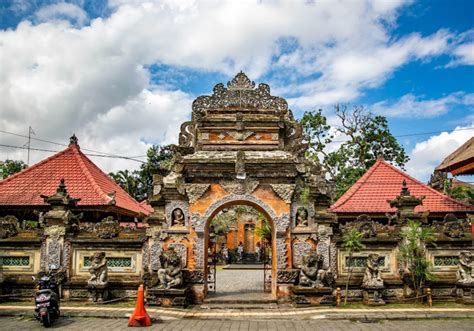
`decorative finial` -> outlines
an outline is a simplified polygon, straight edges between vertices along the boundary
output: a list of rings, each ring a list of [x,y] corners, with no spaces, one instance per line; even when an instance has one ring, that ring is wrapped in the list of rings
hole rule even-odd
[[[250,80],[247,76],[246,74],[241,71],[232,79],[232,80],[227,83],[228,88],[232,90],[238,89],[236,90],[254,89],[255,87],[255,82]]]
[[[60,194],[64,195],[65,196],[67,195],[67,191],[65,183],[65,179],[61,177],[60,182],[57,189],[57,193]]]
[[[409,196],[410,194],[410,192],[407,186],[406,180],[404,179],[402,183],[402,187],[400,195],[403,196]]]
[[[69,145],[75,145],[79,147],[78,144],[78,139],[74,133],[70,138],[70,142]]]

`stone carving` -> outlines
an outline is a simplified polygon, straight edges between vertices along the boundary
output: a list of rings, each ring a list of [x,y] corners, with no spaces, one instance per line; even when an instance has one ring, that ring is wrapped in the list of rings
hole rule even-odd
[[[307,227],[308,225],[308,212],[306,208],[302,207],[300,207],[297,212],[296,215],[296,219],[295,221],[296,227]]]
[[[40,270],[42,271],[46,271],[48,268],[48,264],[47,245],[47,241],[45,240],[43,240],[41,244],[40,253]]]
[[[335,280],[337,279],[337,250],[336,243],[332,242],[331,242],[329,247],[330,251],[330,259],[329,263],[330,269],[333,275]]]
[[[458,268],[456,275],[456,284],[461,285],[468,285],[474,287],[474,279],[472,275],[472,257],[471,252],[467,251],[461,251],[459,255],[459,259]]]
[[[287,230],[289,226],[290,222],[290,216],[287,214],[283,214],[282,216],[275,218],[273,218],[277,233],[285,233]]]
[[[304,287],[318,288],[331,286],[332,282],[332,278],[331,274],[329,270],[323,266],[324,262],[324,258],[322,255],[318,254],[316,250],[312,249],[308,254],[303,256],[301,265],[301,269],[299,279],[299,284]]]
[[[249,179],[244,179],[246,180],[242,180],[228,181],[224,180],[220,181],[220,185],[228,192],[232,194],[241,195],[246,194],[250,194],[258,187],[259,183],[258,181]]]
[[[179,288],[183,283],[183,278],[181,258],[173,248],[169,247],[165,252],[164,250],[160,256],[161,267],[158,271],[158,276],[160,283],[158,288],[170,289],[171,288]]]
[[[206,212],[202,217],[202,219],[206,220],[210,218],[216,211],[216,210],[220,209],[225,205],[235,201],[248,202],[252,204],[257,205],[265,211],[272,220],[276,220],[278,218],[276,214],[272,208],[264,202],[256,197],[252,195],[248,194],[230,194],[215,202],[208,208]],[[277,221],[274,222],[277,223]]]
[[[363,238],[372,238],[382,233],[385,233],[389,235],[393,235],[397,228],[393,225],[383,225],[371,219],[370,215],[363,214],[359,215],[355,221],[348,222],[341,226],[342,232],[346,232],[354,228],[363,234]]]
[[[71,262],[72,246],[71,242],[69,241],[64,241],[62,252],[62,259],[63,265],[61,266],[61,270],[63,270],[66,274],[67,277],[69,277],[70,266]]]
[[[144,269],[148,269],[150,264],[150,256],[149,243],[147,242],[146,241],[142,247],[142,268]]]
[[[45,227],[44,231],[44,235],[48,236],[57,240],[66,234],[66,229],[64,226],[60,225],[51,225],[53,226],[49,226]]]
[[[172,226],[174,226],[183,227],[185,222],[184,217],[183,211],[179,208],[177,208],[172,211],[172,218],[171,222]]]
[[[154,271],[158,270],[161,267],[160,256],[162,252],[162,247],[161,243],[155,240],[153,240],[153,241],[150,248],[150,262],[151,270]]]
[[[92,261],[90,266],[89,271],[91,275],[87,283],[87,288],[90,294],[89,300],[93,302],[102,302],[108,299],[108,293],[107,289],[108,285],[108,272],[107,261],[106,257],[105,252],[96,252],[91,258]]]
[[[291,203],[293,195],[295,189],[295,185],[293,184],[270,184],[274,192],[282,199],[287,203]]]
[[[180,128],[179,139],[179,145],[185,147],[194,147],[195,141],[194,143],[195,134],[195,130],[194,123],[190,121],[183,123]]]
[[[448,178],[447,173],[442,172],[438,171],[435,170],[431,175],[428,184],[430,186],[434,189],[440,192],[444,193],[445,185],[448,180]]]
[[[254,89],[255,87],[255,82],[250,80],[241,70],[232,80],[227,83],[228,88],[231,89]]]
[[[254,134],[254,132],[246,130],[242,131],[228,131],[227,134],[236,140],[240,141],[244,141],[248,138]]]
[[[285,239],[283,236],[278,236],[276,240],[277,261],[277,269],[286,269],[288,265],[287,260],[287,249]]]
[[[307,204],[303,204],[298,202],[293,202],[291,206],[291,219],[295,221],[292,224],[293,227],[296,226],[297,213],[301,208],[306,209],[307,213],[308,224],[311,225],[311,221],[314,217],[315,213],[314,206],[312,203]]]
[[[332,235],[332,228],[323,225],[319,225],[317,229],[317,250],[318,254],[322,255],[324,259],[324,268],[328,268],[330,264],[330,248],[331,240],[330,236]]]
[[[384,287],[383,281],[381,277],[381,272],[379,266],[379,260],[382,258],[378,255],[380,254],[372,253],[368,255],[366,267],[362,284],[362,288],[380,288]]]
[[[210,187],[210,184],[185,184],[185,189],[190,203],[193,203],[200,199],[204,194]]]
[[[446,214],[442,222],[436,221],[433,224],[433,228],[438,232],[444,233],[447,236],[451,238],[459,238],[463,237],[471,231],[471,225],[469,219],[458,219],[455,215],[450,213],[451,214]]]
[[[295,241],[292,246],[293,258],[293,266],[297,268],[301,268],[304,256],[308,255],[314,247],[308,242],[304,241]]]
[[[399,213],[402,217],[406,216],[408,217],[414,215],[414,211],[415,207],[421,204],[425,198],[425,196],[418,197],[412,196],[408,188],[407,184],[404,179],[402,183],[402,188],[399,196],[392,200],[387,200],[391,208],[397,208]]]
[[[48,240],[48,244],[47,249],[48,253],[47,258],[47,268],[50,269],[54,266],[58,269],[61,265],[61,246],[58,240],[56,239],[51,239],[53,240]]]
[[[99,223],[94,226],[94,230],[96,234],[99,238],[106,239],[110,239],[118,236],[121,230],[121,228],[118,221],[114,220],[113,216],[109,216],[103,219],[102,219],[100,223]]]
[[[204,282],[204,270],[193,270],[191,271],[187,270],[183,270],[184,280],[185,283],[188,284],[203,284]]]
[[[300,271],[298,270],[278,270],[277,273],[277,283],[289,283],[294,284],[296,281],[299,275]]]
[[[193,253],[194,257],[195,265],[198,268],[203,268],[204,266],[204,239],[200,233],[194,240],[193,249]]]
[[[61,179],[55,194],[50,196],[40,195],[47,204],[51,205],[51,210],[45,213],[40,213],[39,217],[39,221],[42,226],[49,225],[45,223],[60,224],[66,226],[67,230],[77,230],[79,226],[79,219],[82,218],[82,213],[78,215],[75,215],[68,209],[76,206],[80,199],[74,199],[70,197],[67,191],[64,179]]]
[[[292,153],[295,156],[300,159],[303,158],[306,151],[308,147],[308,143],[303,143],[303,130],[302,125],[297,122],[293,120],[286,123],[287,127],[287,135],[285,138],[285,150]]]
[[[174,249],[174,250],[178,255],[181,259],[181,263],[183,268],[185,268],[187,263],[187,248],[184,244],[178,243],[174,243],[169,245],[170,248]]]
[[[191,225],[195,230],[197,232],[203,233],[204,231],[205,222],[205,218],[200,216],[199,214],[192,214],[191,221]]]
[[[19,230],[20,230],[18,219],[14,216],[10,215],[6,215],[8,216],[0,217],[0,239],[4,239],[10,237],[12,237],[17,235]]]
[[[179,200],[175,200],[166,204],[165,211],[168,225],[170,226],[174,225],[173,222],[172,224],[174,215],[173,214],[176,209],[180,209],[182,213],[184,223],[182,224],[185,226],[189,225],[188,224],[189,206],[186,201]]]
[[[266,84],[261,83],[255,89],[255,83],[251,82],[243,72],[239,72],[228,84],[228,89],[221,83],[215,85],[212,96],[200,96],[192,103],[192,116],[193,120],[197,120],[205,116],[208,110],[223,109],[247,108],[267,110],[273,110],[279,114],[286,114],[288,111],[288,103],[282,98],[270,95],[270,87]]]

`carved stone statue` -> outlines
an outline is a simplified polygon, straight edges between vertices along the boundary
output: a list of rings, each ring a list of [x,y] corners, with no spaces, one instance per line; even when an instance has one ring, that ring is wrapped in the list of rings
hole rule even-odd
[[[180,287],[183,283],[183,276],[181,259],[180,257],[173,248],[168,248],[167,250],[162,252],[160,256],[161,267],[158,271],[158,276],[160,283],[158,288],[163,288],[167,289]]]
[[[362,288],[380,288],[384,286],[383,281],[381,277],[381,272],[378,264],[379,264],[380,257],[377,253],[373,253],[368,256],[366,268],[362,284]]]
[[[322,255],[317,253],[315,249],[312,249],[308,255],[303,256],[302,260],[299,281],[300,286],[318,288],[329,286],[330,275],[330,271],[323,268],[323,264],[324,258]]]
[[[183,211],[179,208],[177,208],[173,210],[172,215],[172,226],[184,226],[185,224],[184,215]]]
[[[99,301],[99,302],[107,300],[108,294],[107,288],[108,286],[108,273],[107,260],[104,252],[96,252],[91,258],[92,261],[91,266],[89,269],[91,276],[88,281],[87,286],[90,293],[90,301],[96,302]]]
[[[308,213],[306,209],[304,208],[299,208],[296,214],[296,226],[308,226]]]
[[[474,279],[472,276],[472,257],[471,252],[467,251],[461,251],[459,257],[458,269],[456,274],[457,278],[456,283],[459,285],[467,285],[474,286]]]

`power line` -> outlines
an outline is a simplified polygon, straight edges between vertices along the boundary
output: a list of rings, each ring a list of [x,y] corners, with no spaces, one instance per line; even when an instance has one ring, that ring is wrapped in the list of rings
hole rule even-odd
[[[28,149],[36,151],[46,152],[57,153],[62,151],[45,149],[35,148],[29,148],[25,146],[17,146],[4,144],[0,144],[0,147],[4,147],[16,149]],[[115,155],[94,154],[87,153],[84,153],[85,155],[93,157],[99,157],[116,158],[130,160],[141,163],[146,163],[146,162],[128,157]]]
[[[0,133],[2,133],[20,137],[25,138],[29,138],[32,140],[34,140],[52,144],[60,146],[64,146],[66,147],[69,145],[62,143],[60,143],[43,139],[31,137],[24,135],[11,132],[3,130],[0,130]],[[91,152],[96,153],[108,155],[123,158],[124,156],[114,154],[95,150],[89,149],[82,147],[81,148],[82,150]],[[130,157],[126,156],[129,158],[146,157],[146,155],[142,155],[144,156],[136,156]]]

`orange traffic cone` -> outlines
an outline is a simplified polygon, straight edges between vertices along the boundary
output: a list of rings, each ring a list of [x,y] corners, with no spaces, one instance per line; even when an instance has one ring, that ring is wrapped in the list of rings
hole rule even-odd
[[[128,326],[130,327],[134,327],[145,326],[147,327],[152,325],[151,320],[148,314],[145,309],[144,304],[144,290],[143,285],[140,285],[138,289],[137,297],[137,301],[135,309],[133,313],[130,317],[128,322]]]

